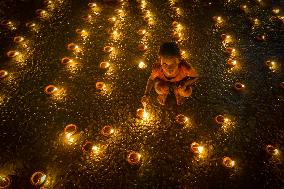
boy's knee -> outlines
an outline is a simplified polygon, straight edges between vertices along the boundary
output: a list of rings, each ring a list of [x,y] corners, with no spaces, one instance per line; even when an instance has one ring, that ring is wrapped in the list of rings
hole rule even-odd
[[[155,84],[155,91],[159,94],[168,94],[169,93],[169,89],[168,85],[164,82],[160,81],[156,81]]]

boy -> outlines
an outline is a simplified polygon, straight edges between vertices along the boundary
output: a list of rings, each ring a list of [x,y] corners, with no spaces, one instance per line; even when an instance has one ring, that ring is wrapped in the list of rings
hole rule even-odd
[[[183,102],[185,97],[189,97],[191,95],[192,91],[191,85],[198,79],[198,75],[195,69],[188,63],[183,59],[182,59],[180,50],[178,46],[175,42],[168,42],[161,45],[158,53],[159,57],[158,61],[153,65],[151,74],[148,80],[144,95],[141,100],[141,101],[144,106],[149,103],[149,94],[153,86],[158,95],[157,98],[158,102],[162,105],[165,105],[166,98],[171,89],[173,89],[175,94],[176,100],[177,105],[181,105]]]

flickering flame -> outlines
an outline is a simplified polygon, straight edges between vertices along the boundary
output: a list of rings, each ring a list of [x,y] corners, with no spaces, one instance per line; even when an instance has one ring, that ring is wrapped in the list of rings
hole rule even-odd
[[[139,61],[138,67],[141,69],[145,69],[147,66],[142,60],[140,63]]]
[[[98,154],[100,152],[100,148],[96,145],[95,144],[92,148],[92,153],[94,154]]]

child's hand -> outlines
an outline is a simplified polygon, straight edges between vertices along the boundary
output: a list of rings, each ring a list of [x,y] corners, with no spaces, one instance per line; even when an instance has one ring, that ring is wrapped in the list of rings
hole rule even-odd
[[[148,95],[144,95],[141,99],[141,102],[144,107],[148,104],[149,104],[150,100]]]

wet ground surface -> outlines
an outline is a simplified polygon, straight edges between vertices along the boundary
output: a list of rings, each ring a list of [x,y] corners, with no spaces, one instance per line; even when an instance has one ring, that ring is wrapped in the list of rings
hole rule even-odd
[[[2,181],[10,177],[11,188],[33,188],[29,179],[35,171],[40,171],[47,175],[43,187],[48,188],[217,188],[270,188],[277,189],[283,187],[284,89],[279,86],[284,80],[283,68],[284,56],[284,1],[200,1],[196,0],[186,1],[129,1],[113,4],[96,1],[96,7],[90,8],[87,2],[77,0],[27,1],[4,0],[0,2],[1,27],[0,32],[0,69],[7,71],[8,75],[0,80],[1,89],[0,94],[0,173]],[[151,92],[151,104],[145,108],[149,117],[143,120],[136,117],[136,110],[143,107],[140,102],[160,44],[174,39],[172,35],[175,30],[182,36],[178,41],[186,59],[200,73],[200,80],[193,87],[193,95],[181,106],[176,106],[174,96],[170,94],[164,107],[157,104],[155,91]],[[132,150],[141,154],[140,161],[134,166],[127,161],[127,156]],[[199,154],[194,154],[190,147],[193,142],[199,143],[205,149]],[[68,124],[76,124],[77,133],[68,135],[64,130]],[[175,118],[179,113],[189,117],[185,125],[178,124]],[[55,85],[58,89],[55,94],[45,94],[44,90],[47,85]],[[110,136],[102,136],[101,131],[105,125],[111,125],[113,129]],[[74,53],[66,48],[69,43],[76,43],[82,52]],[[223,164],[223,157],[229,157],[235,162],[234,166],[229,168]],[[87,140],[97,147],[85,153],[82,149]],[[226,120],[222,126],[213,121],[217,115],[224,115]],[[245,85],[245,89],[239,92],[232,88],[237,81]],[[233,42],[223,43],[221,34],[232,35]],[[13,58],[8,58],[6,53],[11,50],[16,50],[20,54]],[[238,60],[236,67],[232,68],[226,63],[229,58]],[[102,61],[108,61],[110,66],[106,71],[98,67]],[[73,58],[73,62],[64,65],[60,63],[63,57]],[[234,56],[225,52],[228,47],[235,48],[238,53]],[[96,82],[105,82],[106,86],[103,90],[96,89]],[[83,37],[76,33],[76,29],[85,29],[88,35]],[[24,41],[18,44],[13,41],[16,36],[24,36]],[[147,45],[147,50],[142,52],[136,47],[141,43]],[[102,51],[106,45],[112,46],[113,50],[110,54]],[[40,17],[34,12],[38,9],[46,10]],[[137,66],[142,60],[148,66],[142,69]],[[276,148],[269,154],[266,145],[272,145]],[[31,28],[26,26],[27,21],[35,23],[35,27]],[[137,33],[141,29],[146,29],[146,34],[142,36]],[[214,21],[215,16],[221,16],[221,23]],[[174,29],[173,21],[177,21],[181,25]],[[266,65],[267,60],[274,61],[274,65]],[[246,4],[247,8],[241,10],[240,6]],[[87,15],[91,15],[91,19],[81,18]],[[6,25],[2,20],[11,20]],[[108,19],[115,16],[115,22]],[[151,19],[145,20],[147,13]],[[266,40],[260,39],[263,34]]]

